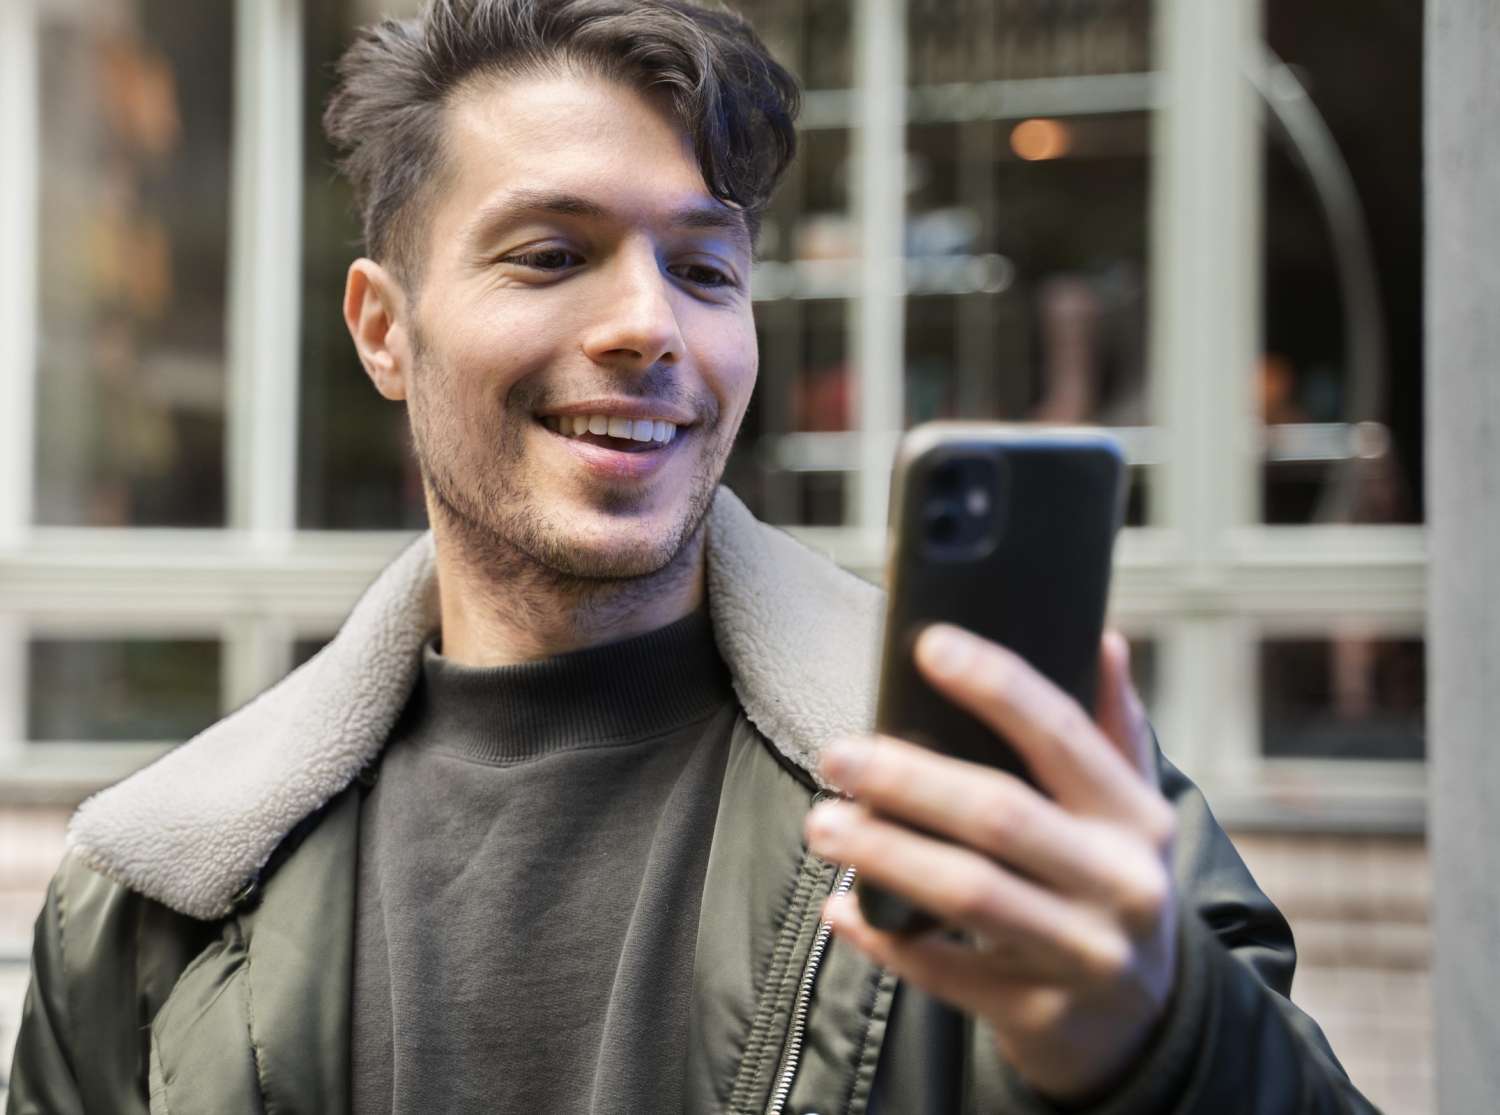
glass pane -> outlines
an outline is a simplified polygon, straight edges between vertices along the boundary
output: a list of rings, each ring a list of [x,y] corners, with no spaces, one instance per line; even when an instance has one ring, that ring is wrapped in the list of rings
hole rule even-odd
[[[1149,119],[1143,112],[1062,120],[915,125],[909,131],[910,210],[908,244],[908,422],[949,415],[1139,426],[1147,419],[1145,267],[1148,231]],[[1044,123],[1055,132],[1056,145],[1039,158],[1022,129]]]
[[[1154,711],[1158,695],[1159,675],[1157,640],[1153,638],[1129,638],[1131,672],[1134,684],[1149,717]]]
[[[799,137],[799,150],[763,223],[757,249],[758,265],[753,287],[760,354],[759,381],[726,474],[726,481],[760,517],[780,524],[835,525],[843,523],[850,443],[838,440],[852,421],[851,379],[847,362],[849,305],[845,298],[852,285],[859,238],[848,213],[850,134],[843,127],[804,130]],[[778,24],[786,35],[801,24]],[[843,4],[828,4],[829,9],[844,10]],[[753,7],[746,11],[761,25]]]
[[[820,0],[812,4],[804,0],[741,0],[731,6],[748,18],[775,57],[797,74],[807,90],[847,89],[853,84],[853,16],[851,0]]]
[[[1260,657],[1263,751],[1267,757],[1388,759],[1421,760],[1425,755],[1425,644],[1421,638],[1389,638],[1354,623],[1344,625],[1327,638],[1271,639],[1261,643]]]
[[[835,525],[842,523],[849,446],[838,440],[850,426],[852,401],[847,353],[848,303],[843,300],[788,298],[757,302],[756,309],[760,355],[759,381],[725,474],[726,483],[761,517],[780,524]]]
[[[1151,6],[1148,0],[1085,0],[1063,3],[1047,0],[910,0],[908,22],[910,39],[909,78],[914,85],[1005,79],[1012,80],[1142,72],[1150,66]]]
[[[333,82],[333,66],[357,27],[383,14],[408,15],[416,3],[363,3],[304,4],[306,43],[304,147],[304,215],[298,514],[299,526],[309,529],[409,529],[427,525],[420,476],[411,450],[405,406],[382,399],[363,372],[343,321],[341,309],[346,270],[359,251],[360,233],[347,184],[333,170],[334,153],[323,136],[320,116]]]
[[[307,662],[330,642],[333,637],[331,633],[325,637],[318,637],[300,638],[294,641],[292,656],[292,669],[298,668]]]
[[[910,197],[907,239],[906,404],[908,425],[935,418],[981,418],[1140,427],[1149,423],[1146,361],[1146,265],[1148,230],[1149,115],[1139,112],[1070,118],[911,125],[908,135]],[[1128,521],[1136,524],[1145,518],[1144,471],[1135,468]]]
[[[858,234],[848,214],[851,141],[849,131],[841,129],[813,129],[800,133],[797,158],[786,174],[762,225],[757,251],[757,260],[822,261],[848,261],[858,253]]]
[[[219,717],[221,644],[215,640],[115,639],[111,640],[35,639],[29,643],[28,738],[35,741],[182,741],[207,727]]]
[[[41,7],[40,250],[36,520],[44,525],[218,525],[224,522],[224,353],[233,8],[223,4],[186,5],[165,0],[115,0],[107,4],[48,4]]]
[[[1266,41],[1289,69],[1277,75],[1265,143],[1264,352],[1256,370],[1262,417],[1267,425],[1263,485],[1264,518],[1269,523],[1422,521],[1422,493],[1422,5],[1376,4],[1354,23],[1333,6],[1269,0],[1266,9]],[[1297,123],[1299,134],[1331,132],[1333,148],[1295,142],[1278,113]],[[1343,184],[1350,185],[1360,204],[1329,209],[1322,202]]]
[[[1145,302],[1150,125],[1143,87],[1120,85],[1114,112],[1077,115],[1075,78],[1148,71],[1153,16],[1149,0],[1093,0],[1064,4],[1025,0],[914,0],[909,7],[909,80],[913,86],[958,82],[1041,80],[1032,93],[1035,116],[958,119],[983,95],[975,89],[957,103],[917,97],[907,131],[908,287],[913,293],[907,316],[908,422],[954,417],[1141,425],[1146,421]]]

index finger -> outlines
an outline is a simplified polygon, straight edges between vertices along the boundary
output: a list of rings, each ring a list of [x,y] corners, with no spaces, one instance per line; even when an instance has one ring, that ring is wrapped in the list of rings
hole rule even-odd
[[[918,667],[936,689],[1004,737],[1017,751],[1040,786],[1066,809],[1157,826],[1167,805],[1102,732],[1080,705],[1011,651],[954,626],[939,623],[922,631],[915,648]]]

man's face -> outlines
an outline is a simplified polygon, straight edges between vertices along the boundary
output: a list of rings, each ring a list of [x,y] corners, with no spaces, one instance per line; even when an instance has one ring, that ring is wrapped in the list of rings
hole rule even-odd
[[[517,550],[558,573],[585,578],[637,577],[660,570],[683,548],[705,515],[753,389],[758,361],[749,289],[751,250],[742,218],[709,196],[687,138],[661,103],[618,83],[577,75],[488,81],[462,95],[448,110],[447,172],[429,209],[425,263],[412,315],[411,363],[407,395],[416,449],[432,498],[445,507],[472,545]]]

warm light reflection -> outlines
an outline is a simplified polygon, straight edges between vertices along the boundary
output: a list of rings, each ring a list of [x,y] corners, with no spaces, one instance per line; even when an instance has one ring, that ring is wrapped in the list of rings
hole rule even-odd
[[[1012,149],[1017,156],[1028,161],[1039,161],[1059,158],[1068,154],[1072,145],[1071,131],[1068,126],[1057,120],[1045,118],[1033,118],[1018,123],[1011,132],[1010,141]]]

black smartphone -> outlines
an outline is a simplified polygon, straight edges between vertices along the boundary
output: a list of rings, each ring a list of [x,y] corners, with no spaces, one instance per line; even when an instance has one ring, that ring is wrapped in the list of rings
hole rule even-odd
[[[1117,441],[1094,429],[953,422],[916,426],[900,442],[893,477],[887,608],[875,729],[968,760],[1001,768],[1031,782],[1023,760],[989,728],[939,694],[919,674],[912,654],[917,635],[935,621],[956,624],[1014,651],[1090,711],[1094,708],[1099,649],[1107,607],[1113,544],[1124,512],[1126,465]],[[933,926],[935,920],[898,897],[862,882],[858,888],[862,912],[872,926],[910,933]]]

